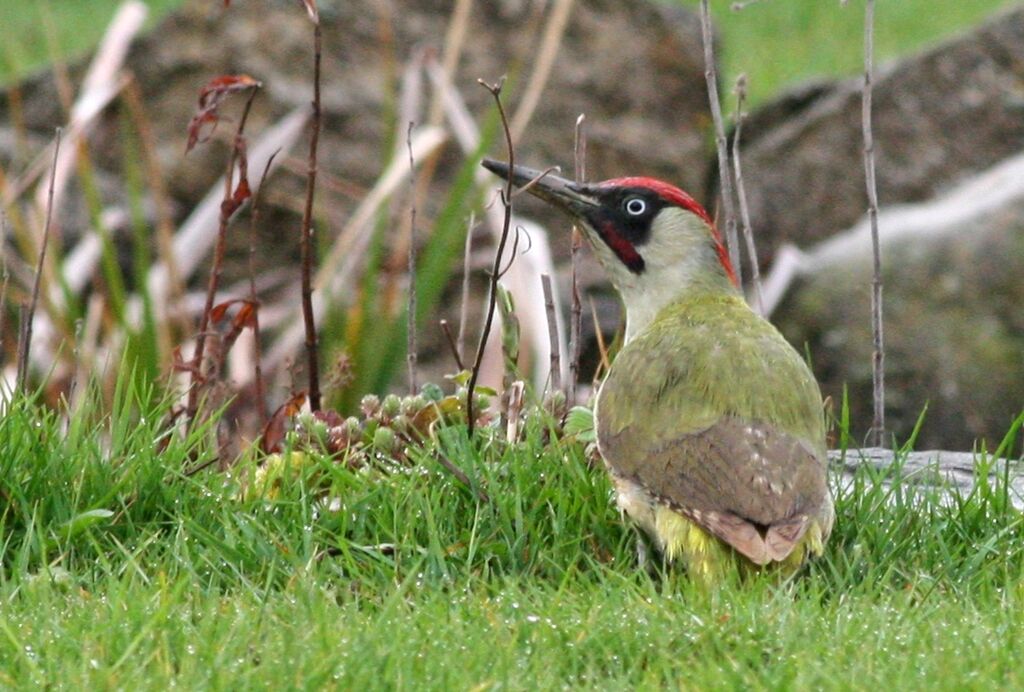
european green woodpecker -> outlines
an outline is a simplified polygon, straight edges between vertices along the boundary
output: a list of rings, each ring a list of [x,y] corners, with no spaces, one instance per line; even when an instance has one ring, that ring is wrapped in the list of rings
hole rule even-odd
[[[576,220],[624,302],[626,316],[625,339],[597,395],[594,414],[598,448],[612,478],[620,509],[643,528],[668,561],[682,560],[688,572],[701,581],[714,582],[728,574],[760,568],[788,574],[822,551],[835,517],[827,486],[825,425],[820,389],[803,359],[772,325],[749,308],[740,291],[725,248],[706,211],[692,197],[670,184],[644,177],[619,178],[592,184],[579,184],[517,165],[512,172],[514,183],[559,208]],[[482,165],[503,178],[509,174],[508,164],[486,159]]]

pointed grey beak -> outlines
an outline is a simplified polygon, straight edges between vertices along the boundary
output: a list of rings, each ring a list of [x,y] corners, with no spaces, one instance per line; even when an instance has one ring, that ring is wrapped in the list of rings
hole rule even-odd
[[[544,173],[543,171],[516,165],[512,169],[512,181],[515,186],[522,188],[528,186],[527,191],[539,198],[563,210],[574,217],[583,217],[586,211],[599,205],[598,201],[585,193],[585,186],[580,185],[552,173]],[[509,164],[486,158],[481,161],[483,166],[504,180],[507,180],[509,173]]]

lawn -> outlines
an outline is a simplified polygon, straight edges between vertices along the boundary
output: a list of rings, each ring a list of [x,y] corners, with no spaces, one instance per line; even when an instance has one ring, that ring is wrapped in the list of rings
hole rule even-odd
[[[935,492],[909,483],[886,491],[867,468],[853,487],[837,494],[838,526],[826,555],[791,584],[751,581],[704,593],[676,573],[640,570],[635,560],[635,535],[620,523],[603,471],[588,464],[581,443],[550,435],[552,422],[536,414],[522,442],[507,444],[491,429],[469,446],[462,426],[445,427],[404,466],[380,457],[372,465],[352,470],[339,460],[310,457],[267,495],[239,493],[246,469],[186,476],[190,443],[176,441],[159,453],[161,407],[121,387],[113,418],[77,413],[63,435],[59,418],[18,399],[0,424],[0,687],[293,689],[747,689],[1019,689],[1024,681],[1015,646],[1024,634],[1024,522],[997,484],[945,503]],[[482,500],[437,463],[437,451],[445,452],[490,499]]]

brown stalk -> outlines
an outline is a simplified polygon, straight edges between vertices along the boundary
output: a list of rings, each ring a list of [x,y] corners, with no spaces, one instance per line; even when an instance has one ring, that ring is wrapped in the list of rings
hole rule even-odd
[[[610,369],[610,358],[608,349],[605,343],[595,303],[592,296],[589,301],[591,313],[595,331],[599,353],[599,364],[594,377],[594,382],[595,388],[599,383],[602,375]]]
[[[62,135],[62,128],[56,128],[53,160],[49,181],[44,226],[34,279],[31,300],[27,308],[22,314],[21,335],[18,352],[17,371],[17,388],[27,395],[26,389],[30,355],[32,332],[32,324],[38,301],[47,248],[51,230],[55,180]]]
[[[455,336],[452,331],[451,326],[446,319],[441,319],[439,322],[441,329],[446,338],[447,343],[451,351],[457,367],[460,372],[465,369],[461,357]]]
[[[504,213],[502,229],[489,278],[489,293],[484,325],[480,337],[467,389],[467,418],[468,434],[471,439],[474,428],[473,398],[487,342],[494,319],[502,260],[509,235],[512,215],[512,203],[514,160],[514,150],[511,132],[503,104],[500,97],[503,84],[503,79],[491,86],[482,80],[477,81],[490,92],[495,101],[499,113],[508,151],[508,174],[501,198]]]
[[[701,20],[707,88],[714,127],[721,185],[722,208],[724,212],[726,229],[726,237],[730,258],[739,286],[743,285],[734,201],[733,180],[729,161],[728,148],[718,90],[709,0],[701,0]]]
[[[416,186],[415,163],[412,148],[411,138],[414,123],[410,121],[408,125],[406,142],[408,151],[410,170],[410,225],[408,245],[408,269],[409,281],[407,315],[407,350],[408,384],[409,394],[414,395],[417,390],[416,374],[417,356],[416,327],[417,298],[416,287]]]
[[[576,391],[579,379],[579,364],[581,352],[582,304],[578,281],[580,254],[582,243],[582,233],[578,224],[573,223],[571,237],[571,300],[569,354],[569,379],[566,392],[568,404],[572,406],[576,399]],[[584,127],[586,114],[580,114],[576,121],[574,132],[574,181],[581,184],[586,178],[586,143]]]
[[[541,278],[549,333],[550,353],[550,375],[552,391],[557,391],[562,389],[561,374],[561,362],[559,348],[558,327],[550,275],[542,273]]]
[[[249,299],[252,305],[259,305],[255,281],[255,272],[256,232],[261,210],[261,205],[265,183],[274,160],[279,151],[270,156],[261,175],[260,181],[253,199],[250,219],[248,268],[249,280]],[[253,332],[255,356],[254,368],[255,384],[255,390],[261,427],[265,427],[269,418],[269,413],[267,406],[265,383],[263,378],[261,358],[261,337],[259,317],[259,309],[253,311]]]
[[[210,325],[210,318],[220,279],[225,251],[227,231],[233,214],[237,207],[232,201],[234,194],[233,180],[236,163],[239,159],[239,151],[244,145],[244,129],[254,99],[258,89],[258,85],[251,88],[237,129],[229,158],[225,179],[224,195],[219,216],[218,231],[213,260],[207,287],[205,303],[196,340],[195,354],[192,360],[190,384],[186,412],[189,425],[194,423],[201,386],[203,382],[202,369],[207,337]],[[245,180],[243,172],[239,182],[240,186]]]
[[[7,263],[7,248],[6,244],[7,234],[7,217],[5,212],[0,207],[0,355],[3,355],[3,341],[5,332],[5,323],[7,299],[7,294],[9,283],[9,271]]]
[[[864,144],[863,151],[868,204],[868,214],[871,230],[873,265],[871,304],[871,314],[873,343],[872,366],[873,403],[873,419],[869,439],[874,446],[883,446],[885,433],[884,355],[884,339],[882,313],[882,292],[881,259],[878,219],[878,204],[872,123],[874,0],[866,0],[864,27],[864,82],[862,94],[862,124]]]
[[[322,120],[321,103],[321,77],[322,33],[319,19],[314,17],[314,73],[313,77],[314,95],[312,103],[311,138],[307,166],[307,186],[300,240],[302,283],[301,295],[307,359],[309,401],[311,410],[318,412],[321,408],[321,395],[319,382],[318,343],[312,299],[312,252],[311,243],[313,210],[316,184],[318,143]]]
[[[765,311],[759,265],[742,173],[740,151],[740,147],[742,124],[744,117],[743,108],[746,95],[746,75],[741,74],[737,79],[735,91],[737,96],[732,152],[734,173],[742,227],[742,232],[751,268],[751,273],[755,303],[758,313],[764,317]]]
[[[443,453],[438,452],[436,457],[443,467],[447,470],[475,494],[479,501],[490,503],[491,499],[487,493],[481,488],[474,486],[467,474],[463,471]]]
[[[460,318],[457,342],[456,359],[460,365],[460,369],[464,369],[465,341],[468,322],[468,311],[471,281],[471,266],[472,238],[475,225],[475,214],[471,213],[468,225],[464,247],[463,268],[463,278],[460,309]]]

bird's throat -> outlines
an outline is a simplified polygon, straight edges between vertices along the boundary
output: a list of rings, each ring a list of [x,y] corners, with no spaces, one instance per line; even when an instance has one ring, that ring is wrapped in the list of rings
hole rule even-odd
[[[603,222],[598,228],[598,233],[602,240],[628,269],[634,274],[641,274],[646,266],[644,260],[631,242],[617,231],[614,222]]]

